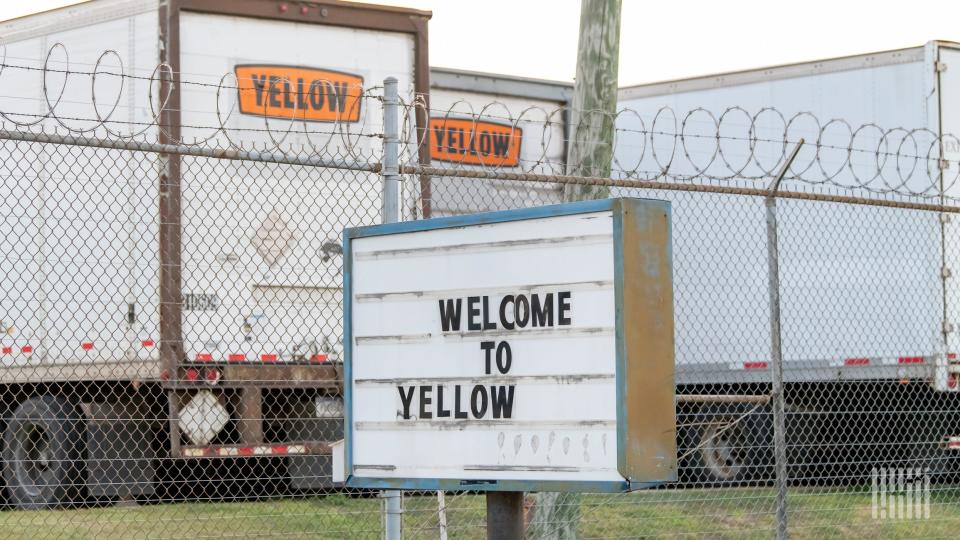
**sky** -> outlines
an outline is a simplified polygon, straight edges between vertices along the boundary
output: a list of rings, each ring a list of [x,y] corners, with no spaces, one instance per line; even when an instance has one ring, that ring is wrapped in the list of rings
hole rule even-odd
[[[914,46],[936,39],[960,42],[960,0],[899,0],[806,0],[800,3],[771,0],[623,0],[619,80],[622,86]],[[527,77],[568,81],[575,77],[579,0],[382,0],[378,2],[433,11],[430,27],[431,65]],[[67,0],[0,0],[0,20],[75,3]]]

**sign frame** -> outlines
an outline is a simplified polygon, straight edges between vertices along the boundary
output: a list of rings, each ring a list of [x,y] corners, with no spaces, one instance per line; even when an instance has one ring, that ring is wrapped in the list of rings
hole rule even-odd
[[[677,480],[675,380],[671,206],[669,201],[632,198],[613,198],[510,210],[343,229],[344,369],[344,462],[347,487],[371,489],[505,491],[551,491],[615,493],[652,487]],[[611,211],[613,219],[615,330],[615,361],[617,468],[623,481],[516,480],[512,479],[466,480],[451,478],[408,478],[357,476],[353,474],[352,277],[352,239],[600,212]]]

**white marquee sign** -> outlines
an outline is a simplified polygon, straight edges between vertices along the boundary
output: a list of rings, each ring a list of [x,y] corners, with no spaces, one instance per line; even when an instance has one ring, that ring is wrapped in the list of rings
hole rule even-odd
[[[675,478],[676,469],[673,364],[673,318],[670,248],[670,208],[667,202],[633,199],[614,199],[345,230],[346,470],[348,485],[367,488],[615,491],[633,489]]]

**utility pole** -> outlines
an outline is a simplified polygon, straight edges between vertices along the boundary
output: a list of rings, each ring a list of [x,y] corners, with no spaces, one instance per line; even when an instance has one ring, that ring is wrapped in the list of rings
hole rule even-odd
[[[581,10],[574,96],[571,108],[566,170],[568,175],[603,177],[609,177],[613,158],[614,128],[617,99],[621,0],[581,0]],[[531,539],[571,540],[577,538],[577,528],[580,517],[580,495],[573,493],[544,493],[538,494],[528,532]],[[608,186],[564,184],[564,200],[572,201],[607,198],[610,191]]]
[[[581,0],[581,12],[574,96],[571,108],[566,170],[569,175],[608,177],[611,171],[617,98],[621,0]],[[605,198],[609,196],[609,187],[566,184],[564,194],[565,200],[572,201]]]

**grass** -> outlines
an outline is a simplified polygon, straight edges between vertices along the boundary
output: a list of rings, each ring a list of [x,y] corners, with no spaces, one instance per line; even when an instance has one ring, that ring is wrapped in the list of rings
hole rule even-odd
[[[129,507],[120,506],[79,509],[0,512],[0,537],[29,539],[58,538],[109,540],[124,538],[371,538],[380,538],[379,499],[336,496],[267,500],[256,502],[197,502]],[[750,489],[651,491],[620,495],[586,495],[582,496],[580,531],[583,538],[711,537],[737,539],[770,538],[773,532],[775,503],[772,489]],[[788,497],[791,538],[846,538],[953,537],[960,522],[960,490],[934,489],[929,520],[873,520],[869,490],[792,489]],[[483,497],[476,495],[447,495],[448,534],[450,538],[485,538]],[[437,501],[434,496],[406,496],[404,520],[405,538],[438,538]]]

